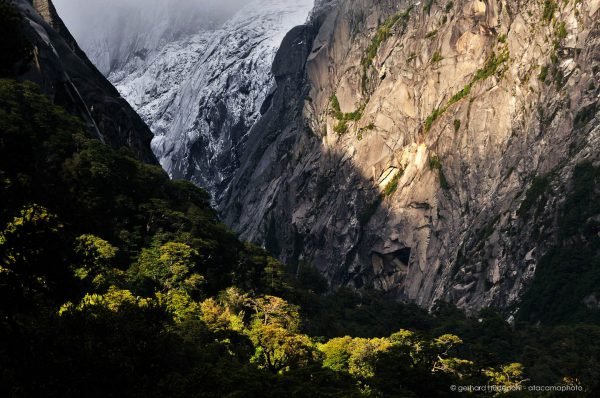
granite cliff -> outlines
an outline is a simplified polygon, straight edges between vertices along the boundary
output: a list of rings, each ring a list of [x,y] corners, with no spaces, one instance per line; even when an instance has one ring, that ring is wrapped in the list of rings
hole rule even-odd
[[[598,206],[583,204],[578,213],[582,218],[569,231],[564,220],[577,193],[591,199],[598,196],[600,64],[600,1],[424,1],[391,1],[341,0],[314,14],[309,24],[293,29],[283,41],[272,68],[278,86],[264,115],[248,134],[249,147],[220,209],[226,222],[239,232],[242,238],[261,243],[289,264],[299,267],[309,261],[335,286],[372,287],[428,307],[443,299],[470,310],[490,306],[513,308],[530,285],[542,258],[565,243],[591,252],[587,264],[598,263]],[[578,306],[593,302],[596,295],[593,285],[579,290],[566,281],[563,290],[574,289]],[[582,194],[576,184],[581,173],[590,176]]]
[[[542,1],[492,0],[424,1],[358,0],[318,1],[307,23],[292,29],[278,45],[285,29],[303,20],[309,3],[293,4],[282,1],[259,0],[217,22],[190,30],[187,22],[148,35],[151,44],[134,40],[135,52],[111,48],[109,77],[156,133],[152,148],[171,177],[191,180],[210,191],[224,221],[246,239],[262,245],[281,258],[294,271],[312,263],[332,285],[382,290],[395,299],[413,301],[428,309],[441,299],[471,311],[491,306],[530,318],[542,314],[559,317],[599,310],[598,260],[600,210],[597,205],[599,173],[600,1]],[[53,12],[36,1],[38,9],[68,43],[74,43]],[[204,18],[191,12],[189,18]]]

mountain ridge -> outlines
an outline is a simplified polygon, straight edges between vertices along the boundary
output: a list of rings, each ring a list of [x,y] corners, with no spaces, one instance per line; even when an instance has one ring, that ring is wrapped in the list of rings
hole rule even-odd
[[[89,134],[97,137],[115,148],[128,147],[143,161],[156,164],[156,159],[148,148],[152,136],[150,131],[134,110],[120,96],[117,90],[104,78],[79,47],[57,13],[52,2],[48,0],[37,0],[32,3],[25,0],[20,0],[13,2],[27,19],[25,34],[34,46],[34,60],[29,69],[20,75],[18,79],[35,81],[57,103],[85,120]]]

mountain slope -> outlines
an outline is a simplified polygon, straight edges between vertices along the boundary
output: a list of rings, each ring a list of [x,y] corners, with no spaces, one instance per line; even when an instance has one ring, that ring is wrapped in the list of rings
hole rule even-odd
[[[89,0],[83,8],[77,0],[55,0],[54,4],[83,49],[92,61],[105,76],[109,76],[112,72],[121,71],[128,62],[147,53],[160,49],[164,44],[172,42],[200,31],[213,29],[219,26],[234,13],[243,1],[239,0],[147,0],[142,3],[135,0]]]
[[[188,179],[208,190],[217,202],[226,189],[244,151],[247,132],[259,115],[260,108],[268,95],[273,83],[270,71],[272,59],[286,31],[305,20],[312,2],[308,0],[293,2],[268,0],[250,2],[219,29],[190,38],[197,43],[197,48],[190,48],[189,42],[178,42],[161,50],[151,67],[142,69],[120,81],[111,77],[122,94],[135,105],[156,135],[152,147],[163,167],[174,178]],[[181,64],[184,59],[183,69],[171,68],[171,63]]]
[[[33,2],[19,0],[13,2],[28,21],[24,33],[33,46],[33,59],[24,70],[19,71],[19,79],[34,81],[58,104],[80,117],[85,121],[89,133],[116,148],[127,146],[144,162],[155,163],[156,159],[147,146],[153,134],[135,112],[108,81],[98,71],[79,47],[57,14],[52,2],[48,0],[37,0]]]
[[[260,114],[261,106],[272,89],[271,63],[282,38],[289,29],[304,22],[313,4],[313,0],[292,1],[286,0],[254,0],[247,2],[231,1],[215,5],[211,2],[191,0],[183,3],[151,2],[143,6],[135,5],[101,9],[103,25],[89,29],[99,37],[91,37],[88,28],[77,28],[76,34],[84,40],[84,47],[96,64],[100,66],[110,80],[138,112],[156,136],[151,147],[162,165],[172,178],[187,179],[208,190],[217,203],[225,191],[244,151],[247,132]],[[86,14],[82,9],[67,21],[74,26],[80,25]],[[111,61],[107,67],[107,56]],[[128,23],[121,23],[125,17]]]
[[[334,286],[373,287],[430,308],[436,300],[447,300],[469,310],[490,306],[513,307],[544,264],[543,257],[567,240],[589,256],[582,263],[598,263],[598,208],[581,209],[586,218],[566,232],[560,220],[577,182],[577,168],[587,170],[585,198],[598,195],[598,113],[600,57],[598,1],[572,3],[500,1],[413,2],[345,0],[302,31],[292,31],[278,53],[274,67],[278,87],[271,107],[249,133],[249,148],[221,209],[226,221],[246,239],[263,244],[288,263],[312,262]],[[578,291],[570,309],[596,315],[594,283],[581,285],[591,274],[582,273],[568,281],[562,292]]]
[[[448,305],[438,306],[432,315],[414,306],[395,303],[369,291],[356,294],[344,289],[324,295],[323,283],[307,268],[294,280],[283,273],[282,266],[262,250],[240,242],[218,222],[205,193],[188,182],[172,182],[158,166],[144,164],[85,135],[82,123],[54,104],[33,84],[0,79],[0,189],[5,204],[0,210],[0,379],[6,397],[90,397],[105,396],[162,397],[281,396],[310,397],[360,397],[367,390],[385,396],[459,397],[464,393],[449,391],[450,386],[466,382],[499,385],[515,390],[514,396],[530,396],[526,384],[553,385],[591,397],[597,395],[600,327],[582,324],[552,327],[520,323],[516,329],[488,309],[471,319]]]

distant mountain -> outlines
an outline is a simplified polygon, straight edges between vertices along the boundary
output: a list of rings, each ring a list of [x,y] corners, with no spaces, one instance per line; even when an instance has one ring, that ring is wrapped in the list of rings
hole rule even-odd
[[[55,0],[54,4],[76,38],[79,44],[102,73],[107,76],[112,72],[120,70],[129,61],[145,53],[162,48],[166,44],[192,34],[218,27],[239,10],[239,6],[247,3],[241,0],[87,0],[84,5],[78,0]]]
[[[259,116],[261,108],[273,87],[271,64],[284,35],[293,27],[305,22],[314,4],[313,0],[251,0],[234,11],[227,7],[219,7],[220,12],[202,7],[193,8],[194,1],[185,2],[183,7],[166,2],[135,8],[128,12],[102,11],[102,26],[90,28],[97,35],[87,40],[88,30],[76,31],[85,50],[147,123],[156,136],[151,146],[164,169],[174,178],[190,180],[209,191],[217,203],[226,190],[245,147],[247,132]],[[82,15],[78,15],[72,24],[77,25]]]

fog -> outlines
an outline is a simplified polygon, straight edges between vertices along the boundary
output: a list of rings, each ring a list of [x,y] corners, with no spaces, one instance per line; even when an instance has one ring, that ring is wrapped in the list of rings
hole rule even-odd
[[[117,20],[123,23],[132,23],[151,30],[153,26],[145,24],[155,24],[159,22],[179,23],[188,27],[191,23],[203,25],[219,24],[242,6],[247,4],[249,0],[53,0],[60,15],[72,32],[80,38],[84,39],[97,32],[90,31],[91,28],[104,26],[106,31],[113,27],[110,23]]]
[[[57,11],[82,48],[103,73],[108,74],[113,67],[122,62],[132,52],[157,48],[165,40],[173,39],[180,35],[217,27],[242,7],[248,4],[250,0],[54,0]]]
[[[130,13],[130,16],[144,15],[149,17],[159,14],[168,19],[186,14],[191,17],[196,17],[200,16],[207,21],[212,20],[217,21],[226,17],[244,5],[248,3],[248,0],[53,0],[59,13],[71,29],[78,32],[83,32],[89,24],[91,19],[96,20],[104,18],[112,18],[116,15],[125,16]]]

